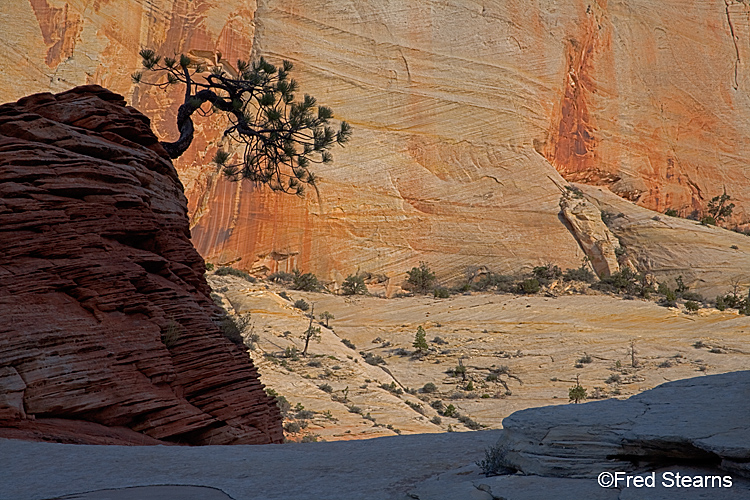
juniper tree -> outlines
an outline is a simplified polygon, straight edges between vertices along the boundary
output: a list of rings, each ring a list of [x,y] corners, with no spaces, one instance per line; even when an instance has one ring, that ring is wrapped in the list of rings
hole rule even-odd
[[[343,121],[337,131],[329,124],[333,116],[331,109],[317,104],[316,99],[306,94],[301,101],[296,100],[297,82],[289,77],[293,65],[286,60],[279,68],[262,58],[255,62],[238,60],[236,70],[227,71],[221,66],[208,67],[183,54],[175,58],[158,56],[152,49],[142,49],[140,53],[145,71],[157,73],[156,81],[144,80],[144,70],[133,75],[133,82],[164,88],[177,84],[185,85],[184,101],[178,110],[177,125],[180,135],[176,141],[161,143],[171,158],[179,158],[190,146],[194,133],[193,114],[208,115],[221,111],[225,113],[230,121],[223,135],[239,145],[242,152],[234,162],[230,152],[220,149],[213,160],[231,180],[248,179],[256,183],[269,186],[272,190],[303,195],[305,184],[315,187],[316,177],[308,168],[315,163],[328,163],[332,161],[331,147],[336,143],[343,145],[351,137],[351,127]],[[210,110],[203,109],[206,102],[211,105]]]

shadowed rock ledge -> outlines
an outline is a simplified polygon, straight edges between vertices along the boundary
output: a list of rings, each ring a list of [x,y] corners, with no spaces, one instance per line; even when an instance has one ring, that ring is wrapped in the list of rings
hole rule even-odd
[[[219,311],[210,299],[203,261],[191,244],[185,195],[177,173],[151,130],[149,119],[127,105],[122,97],[95,85],[56,94],[37,94],[0,107],[0,399],[0,436],[80,443],[156,443],[162,441],[193,444],[270,443],[282,441],[281,419],[273,401],[266,395],[250,358],[222,335],[214,322]]]

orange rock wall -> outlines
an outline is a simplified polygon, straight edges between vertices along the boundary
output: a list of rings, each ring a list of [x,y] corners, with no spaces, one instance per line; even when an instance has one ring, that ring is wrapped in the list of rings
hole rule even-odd
[[[221,122],[197,119],[198,136],[193,147],[177,164],[189,200],[194,244],[206,259],[247,269],[304,269],[333,281],[359,269],[396,276],[425,259],[446,279],[459,278],[468,266],[485,265],[504,272],[548,261],[576,267],[582,255],[574,239],[557,220],[560,174],[568,180],[609,186],[612,191],[653,210],[677,209],[684,215],[701,208],[725,187],[737,205],[733,223],[747,222],[750,100],[748,96],[750,49],[750,5],[736,0],[605,0],[445,2],[389,2],[378,0],[348,3],[226,0],[175,0],[135,1],[34,0],[14,2],[0,22],[7,45],[1,91],[8,101],[34,90],[62,89],[80,83],[101,83],[127,95],[137,108],[154,118],[155,128],[163,138],[175,137],[174,121],[179,94],[132,87],[128,75],[138,68],[137,49],[148,45],[165,54],[186,51],[213,61],[220,54],[229,63],[250,53],[293,60],[301,87],[355,126],[351,145],[335,153],[335,165],[321,169],[320,195],[298,200],[231,184],[218,178],[209,162],[218,144]]]

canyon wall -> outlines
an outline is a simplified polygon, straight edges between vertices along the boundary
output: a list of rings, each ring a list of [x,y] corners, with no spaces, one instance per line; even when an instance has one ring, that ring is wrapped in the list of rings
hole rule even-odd
[[[274,401],[266,395],[249,356],[223,336],[217,324],[221,312],[211,299],[203,260],[191,244],[186,202],[177,173],[150,127],[149,120],[114,93],[95,85],[56,94],[36,94],[0,107],[0,377],[0,437],[18,437],[80,443],[149,444],[163,442],[186,444],[263,444],[283,441],[280,415]]]
[[[746,223],[750,188],[748,173],[750,5],[738,0],[620,0],[401,2],[371,0],[363,2],[202,0],[121,1],[31,0],[16,2],[0,16],[6,44],[2,94],[6,101],[35,90],[59,89],[81,83],[101,83],[127,95],[138,109],[152,117],[160,137],[175,138],[174,120],[180,93],[131,86],[128,75],[138,68],[137,49],[149,45],[161,53],[186,52],[212,61],[233,61],[250,53],[294,62],[300,86],[354,126],[354,136],[346,149],[334,151],[335,163],[320,169],[320,193],[301,200],[220,179],[209,161],[219,143],[220,121],[197,120],[198,137],[190,151],[176,163],[188,195],[194,244],[207,260],[260,271],[299,268],[335,281],[358,269],[403,278],[402,272],[424,259],[447,280],[462,276],[468,266],[486,265],[502,273],[552,260],[564,267],[577,267],[583,253],[558,217],[560,189],[565,180],[606,186],[620,196],[656,211],[675,208],[684,216],[701,209],[725,188],[737,205],[731,224]]]

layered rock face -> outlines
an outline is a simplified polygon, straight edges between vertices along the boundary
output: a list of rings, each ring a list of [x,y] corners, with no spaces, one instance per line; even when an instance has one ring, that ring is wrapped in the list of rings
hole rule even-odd
[[[563,267],[577,267],[582,254],[575,240],[558,222],[558,171],[568,180],[609,186],[614,193],[659,212],[671,206],[685,215],[702,208],[725,187],[737,204],[733,223],[746,222],[750,187],[747,177],[748,142],[750,30],[748,3],[732,0],[586,2],[579,0],[529,2],[386,2],[378,0],[351,3],[217,0],[88,3],[76,0],[31,0],[13,4],[0,19],[10,48],[0,80],[8,97],[18,98],[32,89],[62,88],[77,83],[102,83],[133,97],[133,104],[153,118],[160,137],[175,138],[174,121],[180,94],[131,88],[127,75],[138,68],[137,49],[147,45],[164,54],[187,52],[215,63],[228,64],[251,53],[295,62],[300,86],[354,125],[355,136],[331,167],[320,170],[320,195],[297,201],[221,180],[208,162],[219,143],[220,122],[200,121],[195,145],[177,165],[188,196],[196,247],[210,260],[249,269],[288,270],[298,267],[332,281],[358,269],[397,276],[424,259],[446,279],[460,277],[469,266],[486,265],[501,273],[552,260]]]
[[[283,440],[279,410],[266,394],[247,355],[227,340],[213,322],[218,312],[204,278],[204,262],[190,243],[186,201],[176,172],[143,115],[126,105],[123,98],[96,85],[57,94],[39,94],[0,107],[0,400],[0,435],[78,442],[148,443],[157,440],[190,444],[271,443]]]

